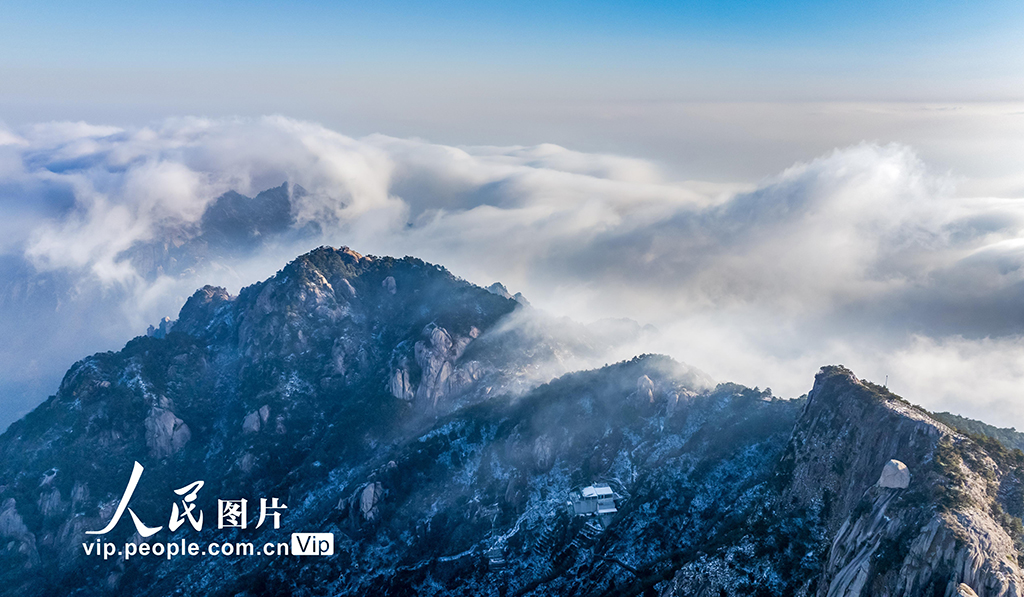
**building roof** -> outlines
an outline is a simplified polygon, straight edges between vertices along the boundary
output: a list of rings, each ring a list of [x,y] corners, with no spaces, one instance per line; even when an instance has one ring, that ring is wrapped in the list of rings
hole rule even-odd
[[[581,492],[582,498],[601,497],[612,497],[614,494],[611,488],[605,484],[597,484],[582,488]]]

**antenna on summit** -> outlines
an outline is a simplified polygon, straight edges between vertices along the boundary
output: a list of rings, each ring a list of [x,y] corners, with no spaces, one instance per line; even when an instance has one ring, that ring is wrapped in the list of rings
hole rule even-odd
[[[885,378],[885,382],[883,387],[887,388],[888,375],[886,373]]]

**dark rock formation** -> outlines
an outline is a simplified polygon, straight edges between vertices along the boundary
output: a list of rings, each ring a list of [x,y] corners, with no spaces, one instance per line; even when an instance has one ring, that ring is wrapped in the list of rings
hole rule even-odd
[[[233,295],[207,286],[188,299],[177,318],[114,353],[98,353],[72,366],[56,394],[0,437],[0,595],[369,595],[630,595],[1019,595],[1023,584],[1017,562],[1024,511],[1024,455],[983,436],[964,436],[899,398],[840,367],[824,367],[806,399],[786,400],[733,384],[711,385],[702,373],[665,357],[646,355],[600,369],[547,377],[595,338],[616,338],[631,326],[604,322],[597,333],[565,323],[539,325],[509,294],[478,288],[420,260],[367,257],[346,249],[321,248],[295,260],[271,278]],[[157,530],[146,542],[287,544],[292,532],[331,532],[336,554],[329,557],[266,556],[106,559],[84,550],[117,509],[136,461],[145,468],[129,504],[133,515]],[[607,529],[571,515],[564,502],[572,487],[607,482],[623,499]],[[217,528],[218,500],[248,499],[247,528]],[[142,542],[128,513],[102,541]],[[206,515],[202,531],[175,520],[172,508],[192,504]],[[280,528],[260,524],[260,504],[280,500]],[[894,482],[878,483],[894,458],[910,470],[906,487],[898,466]],[[186,487],[203,480],[194,502],[186,502]]]

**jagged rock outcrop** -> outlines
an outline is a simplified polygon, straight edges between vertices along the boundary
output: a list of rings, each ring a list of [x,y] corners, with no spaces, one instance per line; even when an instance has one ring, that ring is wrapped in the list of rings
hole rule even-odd
[[[504,298],[513,300],[520,305],[524,307],[530,307],[531,305],[525,296],[520,292],[516,292],[513,296],[501,282],[495,282],[486,288],[487,291]]]
[[[339,500],[336,508],[342,511],[351,524],[357,527],[378,521],[382,514],[382,507],[386,491],[381,481],[371,481],[360,486],[350,495]]]
[[[1024,534],[1024,455],[936,422],[927,413],[840,367],[824,367],[807,398],[788,400],[735,384],[715,384],[700,372],[662,356],[646,355],[601,368],[563,375],[575,352],[642,332],[637,323],[607,321],[591,327],[538,317],[509,298],[478,288],[422,260],[366,257],[351,250],[322,248],[296,259],[271,278],[233,294],[208,286],[191,296],[166,334],[133,339],[121,351],[96,354],[72,366],[57,393],[0,437],[0,596],[125,594],[154,597],[176,591],[208,595],[297,594],[314,586],[326,594],[625,595],[956,595],[1005,596],[1021,594],[1017,553]],[[288,542],[292,532],[333,532],[337,554],[330,558],[147,558],[108,562],[85,555],[81,547],[112,518],[136,460],[146,468],[130,506],[147,526],[167,525],[169,506],[184,499],[173,491],[202,479],[198,505],[213,519],[217,500],[246,498],[253,512],[262,497],[287,503],[281,528],[162,530],[151,540]],[[608,527],[597,528],[564,507],[570,489],[607,481],[622,498]],[[104,540],[142,542],[127,515]],[[496,545],[505,556],[501,572],[483,556]]]
[[[637,380],[636,395],[637,400],[648,403],[653,403],[655,390],[653,382],[648,376],[644,375],[639,377]]]
[[[227,292],[224,288],[207,285],[195,292],[185,303],[172,327],[176,327],[179,332],[195,336],[208,334],[212,326],[218,323],[217,314],[218,310],[229,305],[235,298]]]
[[[678,572],[664,595],[739,594],[745,585],[743,574],[756,574],[771,580],[771,591],[820,596],[881,596],[956,595],[962,582],[982,596],[1020,595],[1024,586],[1013,538],[1021,536],[1020,520],[1005,515],[1004,507],[1014,507],[1013,500],[1000,486],[1017,484],[1024,455],[1012,456],[996,444],[988,448],[1002,461],[997,463],[984,448],[880,387],[860,380],[843,367],[824,367],[818,376],[764,498],[766,506],[750,510],[744,524],[761,531],[719,548]],[[784,553],[737,566],[746,554],[770,553],[771,548],[758,546],[758,542],[791,547],[796,541],[802,557],[791,561]],[[717,570],[712,576],[695,577],[699,568]]]
[[[28,528],[17,509],[17,501],[13,498],[6,498],[0,506],[0,553],[5,559],[5,565],[24,570],[32,570],[40,564],[40,560],[36,545],[36,537]]]
[[[391,395],[405,401],[412,401],[415,396],[415,390],[409,379],[409,371],[405,368],[400,368],[393,371],[388,386]]]
[[[495,282],[486,288],[487,291],[507,299],[513,299],[513,297],[508,290],[501,282]]]
[[[829,498],[833,505],[830,513],[818,507],[822,531],[833,538],[818,595],[887,595],[954,594],[961,581],[990,596],[1019,595],[1024,589],[1024,579],[1018,565],[1012,537],[990,514],[997,499],[998,485],[992,485],[984,476],[1000,476],[999,466],[969,440],[930,418],[926,413],[892,396],[886,389],[861,382],[847,370],[833,366],[819,373],[784,464],[793,466],[792,481],[786,495],[811,508]],[[921,507],[936,495],[944,496],[935,510]],[[868,482],[880,469],[884,471],[873,489]],[[908,468],[920,471],[911,488]],[[965,465],[964,449],[974,466]]]
[[[454,344],[451,337],[444,328],[431,325],[423,331],[427,339],[416,342],[414,350],[415,359],[422,372],[420,384],[417,389],[416,399],[427,402],[434,406],[445,393],[446,383],[451,374],[457,353],[462,353]]]
[[[41,493],[37,504],[40,512],[45,517],[53,517],[63,513],[65,504],[62,498],[61,492],[58,488],[54,488],[47,492]]]
[[[150,458],[159,459],[166,458],[175,454],[185,446],[191,438],[191,431],[187,424],[166,407],[153,406],[144,422],[146,434],[146,444],[149,449]]]
[[[147,329],[146,335],[151,337],[160,338],[164,338],[173,328],[174,322],[168,317],[163,317],[157,327],[150,325]]]
[[[379,504],[383,500],[384,490],[380,482],[373,482],[366,485],[360,494],[360,498],[359,503],[360,513],[365,521],[372,522],[376,520],[379,516]]]
[[[680,409],[684,408],[688,402],[699,394],[691,390],[679,389],[673,391],[669,391],[666,398],[666,411],[668,416],[672,416]]]
[[[414,346],[415,361],[421,372],[420,381],[413,396],[416,401],[436,407],[440,401],[459,393],[480,377],[481,369],[479,362],[471,361],[464,364],[458,363],[466,349],[479,332],[475,327],[471,328],[469,336],[451,336],[447,330],[432,323],[424,329],[422,335],[427,339],[416,342]],[[391,393],[398,397],[406,397],[409,387],[406,369],[399,369],[391,382]]]
[[[263,405],[261,408],[246,415],[242,423],[242,429],[244,433],[258,433],[267,423],[270,414],[269,405]]]

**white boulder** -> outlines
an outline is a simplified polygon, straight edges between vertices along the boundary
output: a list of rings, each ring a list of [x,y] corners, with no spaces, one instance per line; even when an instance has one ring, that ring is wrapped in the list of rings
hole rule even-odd
[[[877,483],[878,486],[883,488],[904,489],[908,487],[910,480],[910,473],[908,468],[903,462],[893,459],[887,462]]]

